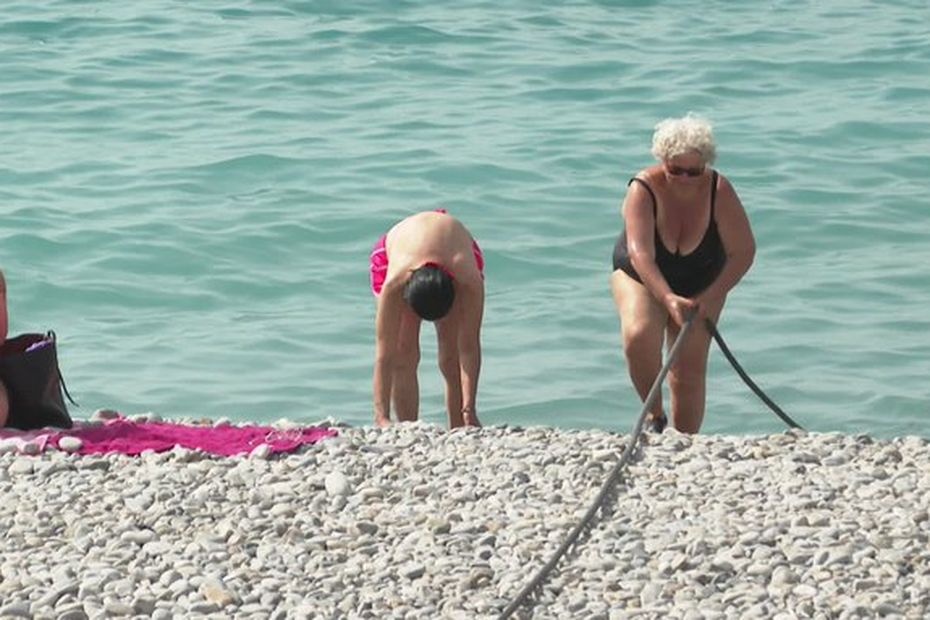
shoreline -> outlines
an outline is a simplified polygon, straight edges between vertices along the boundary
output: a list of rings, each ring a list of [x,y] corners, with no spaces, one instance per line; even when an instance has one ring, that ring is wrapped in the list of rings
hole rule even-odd
[[[1,523],[6,535],[0,562],[0,614],[75,619],[126,615],[257,618],[495,618],[551,556],[586,511],[625,446],[628,436],[612,432],[509,427],[455,430],[424,423],[396,424],[387,429],[333,425],[341,435],[273,458],[217,457],[187,450],[139,456],[76,456],[52,450],[37,456],[0,454]],[[517,614],[541,618],[893,617],[920,618],[930,613],[930,449],[922,437],[876,440],[865,435],[815,434],[794,431],[764,436],[683,435],[668,430],[663,436],[649,435],[618,486],[613,509],[598,518],[578,549],[562,559],[534,606]]]

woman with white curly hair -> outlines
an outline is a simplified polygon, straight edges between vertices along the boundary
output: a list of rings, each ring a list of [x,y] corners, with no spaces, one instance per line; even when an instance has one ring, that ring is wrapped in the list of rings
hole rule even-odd
[[[633,385],[643,400],[661,370],[663,341],[674,342],[690,311],[697,312],[697,322],[669,371],[672,423],[677,430],[688,433],[698,433],[704,416],[707,359],[711,336],[703,319],[718,320],[728,293],[751,267],[755,252],[755,242],[745,210],[730,182],[711,167],[716,157],[716,146],[710,122],[689,113],[686,117],[662,120],[655,128],[652,151],[659,163],[643,170],[630,180],[622,211],[625,227],[614,248],[611,287],[620,318],[624,351]],[[667,423],[660,395],[650,413],[652,429],[661,432]]]

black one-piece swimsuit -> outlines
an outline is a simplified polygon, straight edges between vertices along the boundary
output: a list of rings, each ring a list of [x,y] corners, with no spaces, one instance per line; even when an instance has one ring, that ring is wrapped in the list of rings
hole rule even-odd
[[[691,253],[683,255],[678,252],[672,253],[665,246],[658,232],[657,203],[656,196],[652,189],[643,179],[632,178],[628,184],[638,182],[646,188],[651,197],[656,224],[655,237],[655,261],[660,271],[674,293],[684,297],[692,297],[703,291],[719,276],[726,262],[726,254],[718,230],[715,218],[715,202],[718,173],[714,170],[711,188],[711,211],[708,227],[700,243]],[[642,284],[641,278],[634,268],[629,256],[625,228],[618,237],[613,254],[613,270],[620,269]]]

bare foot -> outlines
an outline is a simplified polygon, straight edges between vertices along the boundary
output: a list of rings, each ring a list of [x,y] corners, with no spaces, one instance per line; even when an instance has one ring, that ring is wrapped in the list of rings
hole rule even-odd
[[[375,417],[375,425],[379,428],[387,428],[391,423],[389,418],[381,417]]]
[[[650,413],[646,418],[647,428],[655,433],[661,434],[665,429],[668,423],[668,420],[665,414],[663,413],[657,418],[654,413]]]
[[[478,419],[476,412],[470,410],[466,410],[462,412],[464,426],[468,426],[481,427],[481,423]]]

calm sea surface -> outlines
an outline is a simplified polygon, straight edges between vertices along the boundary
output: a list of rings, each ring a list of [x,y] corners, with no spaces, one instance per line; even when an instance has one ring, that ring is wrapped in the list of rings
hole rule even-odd
[[[0,257],[10,289],[11,332],[56,330],[62,370],[83,418],[97,408],[258,421],[340,419],[353,424],[370,423],[374,306],[366,267],[371,244],[394,222],[415,211],[445,207],[469,226],[486,251],[488,289],[479,407],[484,422],[628,431],[639,409],[619,348],[619,325],[607,284],[626,179],[651,162],[650,139],[656,121],[694,111],[714,121],[719,145],[718,169],[731,179],[748,210],[760,248],[755,265],[731,296],[719,329],[748,372],[796,420],[811,430],[930,435],[930,9],[926,0],[721,2],[489,2],[222,1],[39,1],[5,3],[0,33]],[[783,427],[713,350],[704,431],[735,434],[779,432]],[[423,330],[422,418],[444,421],[432,330]]]

